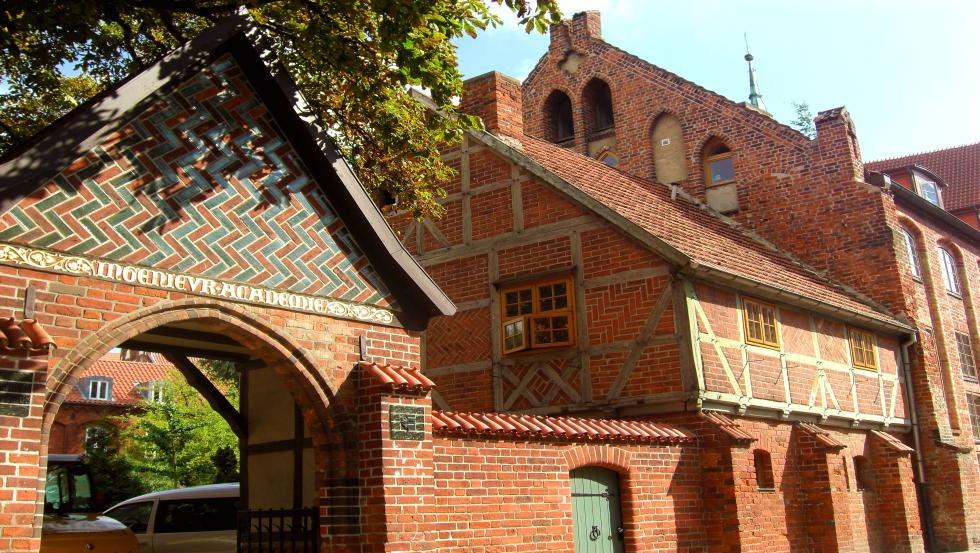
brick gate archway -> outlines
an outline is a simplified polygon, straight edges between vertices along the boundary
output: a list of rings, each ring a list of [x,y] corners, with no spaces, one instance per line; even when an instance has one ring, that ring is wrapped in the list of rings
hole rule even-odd
[[[343,510],[342,502],[330,501],[332,483],[349,482],[356,472],[353,423],[335,399],[336,393],[324,375],[324,363],[332,363],[334,359],[315,358],[299,339],[289,335],[287,328],[274,329],[270,319],[241,306],[216,302],[203,302],[197,298],[163,302],[141,309],[112,321],[83,339],[73,349],[53,352],[47,382],[43,413],[40,457],[43,470],[47,456],[51,428],[61,405],[82,374],[98,359],[120,344],[141,333],[170,323],[206,321],[215,330],[237,341],[277,373],[303,413],[303,419],[312,436],[316,468],[315,485],[320,503],[327,503],[326,517],[321,517],[321,525],[328,525],[334,514],[329,511],[335,507]],[[43,513],[44,481],[41,477],[38,486],[37,515]]]

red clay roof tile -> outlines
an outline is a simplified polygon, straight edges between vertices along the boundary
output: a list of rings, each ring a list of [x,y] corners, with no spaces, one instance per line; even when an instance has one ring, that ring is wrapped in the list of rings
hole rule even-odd
[[[880,306],[822,275],[774,246],[712,213],[706,207],[682,193],[672,200],[670,186],[639,178],[616,170],[601,162],[527,135],[520,138],[521,146],[519,151],[548,171],[701,265],[756,282],[889,324],[899,322]]]
[[[396,365],[387,364],[383,365],[366,361],[363,361],[358,364],[376,379],[378,383],[391,387],[393,389],[405,389],[428,390],[435,386],[435,383],[424,375],[418,369]]]
[[[488,413],[473,413],[432,410],[433,432],[461,433],[515,437],[558,437],[574,441],[638,441],[652,443],[686,443],[695,441],[696,437],[687,430],[657,422],[557,417]]]
[[[904,443],[895,436],[886,432],[875,430],[870,430],[871,435],[881,439],[890,448],[900,453],[910,453],[915,452],[913,448]]]
[[[700,415],[720,431],[736,442],[751,442],[756,440],[756,438],[742,430],[734,420],[723,414],[715,411],[701,411]]]
[[[796,426],[802,431],[815,439],[819,443],[826,447],[833,449],[841,449],[846,447],[846,445],[839,441],[828,433],[828,432],[816,425],[809,423],[798,422]]]
[[[56,346],[52,338],[39,323],[32,319],[24,319],[18,323],[13,317],[5,320],[0,320],[0,353],[11,355],[42,356]]]
[[[966,208],[980,206],[980,143],[977,143],[929,152],[917,153],[899,157],[868,162],[864,165],[866,169],[879,172],[915,165],[928,169],[942,179],[948,186],[944,193],[943,203],[947,211],[955,211]]]
[[[165,380],[170,372],[176,370],[173,366],[165,362],[150,362],[128,361],[121,360],[118,353],[109,353],[98,360],[82,374],[82,378],[91,377],[104,377],[112,379],[112,399],[107,401],[86,399],[77,386],[72,389],[66,399],[68,403],[80,403],[95,405],[129,406],[138,405],[143,399],[138,390],[137,385],[149,382]]]

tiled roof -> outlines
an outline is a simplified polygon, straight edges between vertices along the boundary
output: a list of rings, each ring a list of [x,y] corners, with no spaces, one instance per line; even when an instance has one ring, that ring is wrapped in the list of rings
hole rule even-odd
[[[927,169],[942,179],[948,186],[944,193],[943,202],[947,211],[955,211],[965,208],[980,206],[980,143],[972,144],[929,152],[919,153],[889,159],[867,162],[864,168],[874,171],[881,172],[913,165],[917,165]]]
[[[874,436],[884,441],[886,445],[895,451],[901,453],[910,453],[914,452],[914,449],[901,441],[893,435],[886,432],[875,430],[871,430],[870,433]]]
[[[802,297],[888,324],[906,326],[887,313],[884,308],[830,280],[771,244],[713,213],[700,203],[680,191],[673,200],[671,187],[623,173],[598,161],[535,138],[524,136],[520,139],[522,153],[551,173],[692,260],[698,265],[762,284],[768,287]]]
[[[701,411],[701,416],[715,427],[734,441],[739,442],[751,442],[757,439],[744,431],[732,419],[721,413],[713,411]]]
[[[696,437],[687,430],[657,422],[520,415],[495,413],[470,413],[433,410],[432,414],[433,432],[439,432],[508,437],[530,437],[563,439],[577,441],[630,441],[650,443],[683,443],[696,441]]]
[[[846,445],[839,441],[828,433],[828,432],[816,425],[809,423],[798,422],[796,426],[802,431],[815,439],[819,443],[829,448],[836,449],[842,449],[846,447]]]
[[[424,375],[417,369],[396,365],[381,365],[374,363],[362,361],[359,365],[373,376],[378,383],[391,387],[393,389],[426,391],[435,386],[435,383]]]
[[[108,401],[86,399],[82,394],[77,386],[72,389],[66,399],[67,403],[81,403],[93,405],[106,405],[125,406],[138,404],[142,399],[136,387],[139,384],[165,379],[170,371],[177,370],[171,364],[164,362],[148,362],[126,361],[121,360],[118,353],[109,353],[98,360],[82,374],[80,378],[97,377],[106,377],[112,379],[112,399]]]
[[[51,348],[56,347],[54,341],[38,322],[32,319],[24,319],[18,323],[13,317],[5,320],[0,320],[0,353],[11,355],[37,356],[46,354]]]

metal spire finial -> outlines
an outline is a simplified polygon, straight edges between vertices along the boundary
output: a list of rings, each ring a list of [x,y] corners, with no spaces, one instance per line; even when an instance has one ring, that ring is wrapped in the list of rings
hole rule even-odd
[[[766,109],[757,83],[755,70],[752,66],[752,62],[755,58],[750,54],[747,38],[747,33],[743,33],[746,47],[746,54],[743,58],[747,61],[749,68],[749,82],[750,88],[749,103],[758,109],[766,112]]]

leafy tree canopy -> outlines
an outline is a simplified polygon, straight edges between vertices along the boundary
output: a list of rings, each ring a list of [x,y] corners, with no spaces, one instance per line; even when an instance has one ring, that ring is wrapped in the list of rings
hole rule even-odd
[[[237,459],[238,439],[222,417],[212,409],[203,397],[178,374],[172,374],[168,378],[162,402],[144,402],[144,412],[128,415],[122,423],[122,450],[133,471],[148,488],[155,490],[208,484],[233,478],[237,471]],[[237,387],[227,391],[231,403],[238,404]]]
[[[5,151],[106,86],[137,71],[243,4],[276,45],[279,55],[319,116],[333,131],[339,145],[369,190],[384,190],[398,199],[399,208],[412,210],[416,216],[440,214],[437,199],[443,194],[441,184],[451,173],[439,159],[438,145],[459,139],[464,129],[478,124],[473,117],[456,117],[451,101],[461,93],[461,81],[452,40],[502,23],[483,0],[79,0],[39,3],[35,0],[5,0],[0,13],[0,152]],[[527,31],[542,31],[561,18],[556,0],[487,0],[514,10]],[[445,115],[432,115],[410,97],[409,86],[425,87]]]

